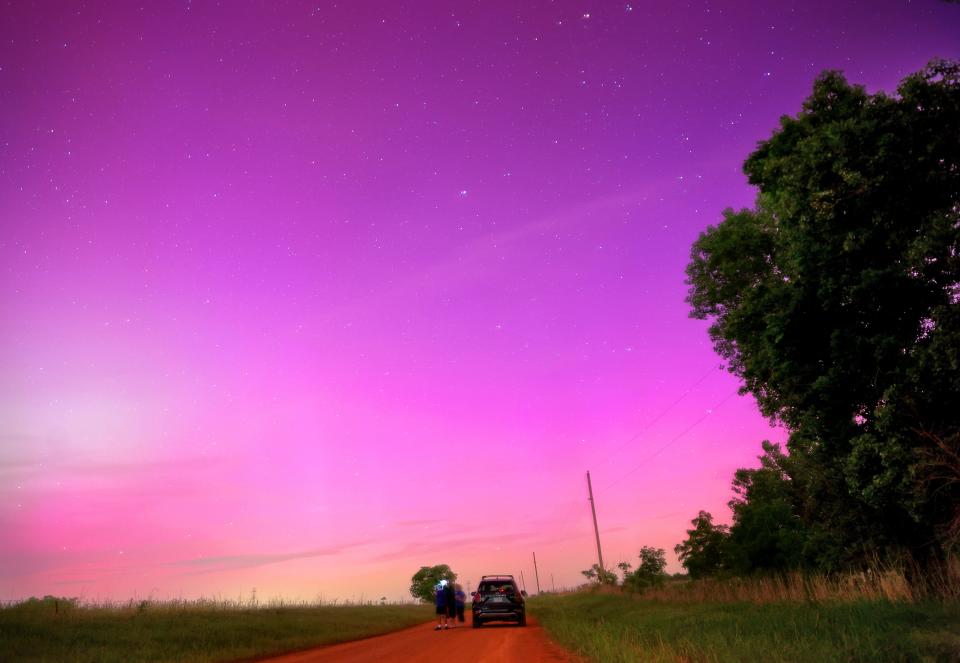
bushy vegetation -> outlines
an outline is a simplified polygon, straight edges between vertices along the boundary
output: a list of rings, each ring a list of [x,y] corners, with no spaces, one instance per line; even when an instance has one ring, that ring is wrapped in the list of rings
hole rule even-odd
[[[163,602],[143,601],[120,604],[83,604],[74,599],[44,597],[0,608],[0,659],[12,661],[89,662],[201,662],[247,659],[362,638],[403,628],[430,620],[431,609],[416,605],[321,605],[305,603],[279,603],[261,604],[203,600]]]
[[[635,570],[629,563],[621,563],[619,566],[623,573],[623,587],[628,591],[636,592],[663,585],[668,576],[665,571],[666,563],[665,550],[643,545],[639,553],[639,564]]]
[[[599,564],[595,563],[588,569],[581,571],[587,580],[595,582],[600,585],[616,585],[618,581],[616,574],[608,569],[602,568]]]
[[[714,348],[754,396],[762,412],[789,429],[787,451],[765,441],[759,469],[739,469],[734,476],[733,522],[729,528],[714,525],[710,513],[700,512],[677,552],[692,577],[805,569],[832,571],[863,567],[876,557],[915,559],[922,565],[940,563],[960,545],[960,303],[960,69],[956,62],[937,61],[901,82],[897,95],[870,94],[835,71],[821,74],[798,116],[782,118],[780,128],[747,159],[744,172],[759,191],[755,208],[725,212],[723,222],[706,230],[694,244],[687,272],[692,316],[709,321]]]
[[[617,564],[623,579],[618,578],[615,572],[608,569],[602,569],[599,564],[593,564],[591,568],[581,571],[582,575],[599,586],[614,587],[619,584],[625,591],[635,592],[654,587],[662,586],[669,577],[665,571],[666,563],[665,550],[644,545],[639,552],[639,563],[635,570],[631,563],[624,561]]]

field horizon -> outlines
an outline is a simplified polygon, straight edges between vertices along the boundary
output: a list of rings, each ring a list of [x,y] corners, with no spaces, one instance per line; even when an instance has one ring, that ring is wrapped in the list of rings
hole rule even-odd
[[[590,584],[562,593],[545,592],[529,598],[528,608],[554,641],[570,652],[597,663],[662,662],[682,660],[739,661],[752,657],[772,661],[816,660],[831,661],[957,661],[960,654],[960,583],[955,582],[960,562],[918,585],[910,585],[903,573],[887,567],[874,573],[824,575],[794,573],[752,578],[700,579],[671,578],[662,586],[636,592]],[[49,596],[0,607],[0,638],[19,661],[222,661],[274,655],[378,635],[433,620],[433,606],[411,601],[403,605],[312,601],[211,600],[137,601],[92,603]]]

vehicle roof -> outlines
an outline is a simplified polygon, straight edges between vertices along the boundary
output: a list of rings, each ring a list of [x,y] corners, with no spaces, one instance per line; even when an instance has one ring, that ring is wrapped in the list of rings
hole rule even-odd
[[[481,577],[481,581],[496,580],[500,580],[504,581],[508,580],[513,581],[514,577],[511,575],[486,575]]]

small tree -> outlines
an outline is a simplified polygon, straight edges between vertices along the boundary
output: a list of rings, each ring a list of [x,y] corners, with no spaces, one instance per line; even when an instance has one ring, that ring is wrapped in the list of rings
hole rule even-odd
[[[424,565],[412,576],[410,590],[411,595],[415,598],[430,603],[434,602],[435,590],[436,585],[442,580],[450,582],[456,581],[457,575],[445,564],[429,567]]]
[[[711,513],[704,511],[700,511],[697,517],[692,520],[693,529],[687,530],[688,538],[674,548],[682,564],[693,579],[713,575],[727,568],[727,562],[729,542],[729,530],[726,526],[713,524]]]
[[[666,566],[665,550],[648,546],[643,546],[639,552],[640,563],[636,570],[625,575],[624,580],[624,587],[631,591],[638,591],[651,587],[662,585],[667,576],[664,570]]]
[[[601,569],[599,564],[595,564],[589,569],[581,571],[581,572],[588,580],[595,581],[600,585],[616,585],[617,579],[615,573],[605,569]]]

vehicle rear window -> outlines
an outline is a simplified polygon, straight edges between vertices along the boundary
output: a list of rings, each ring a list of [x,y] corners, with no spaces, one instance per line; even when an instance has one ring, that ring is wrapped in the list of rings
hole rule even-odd
[[[515,593],[515,587],[513,583],[509,581],[488,581],[480,584],[479,590],[478,591],[482,593],[492,593],[499,592],[502,587],[505,593]]]

